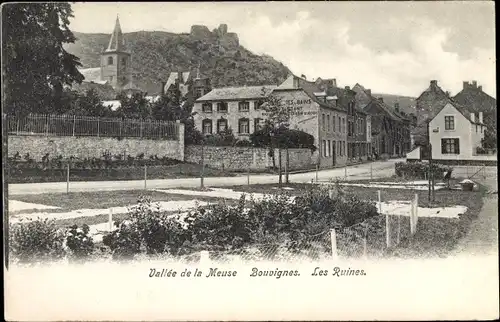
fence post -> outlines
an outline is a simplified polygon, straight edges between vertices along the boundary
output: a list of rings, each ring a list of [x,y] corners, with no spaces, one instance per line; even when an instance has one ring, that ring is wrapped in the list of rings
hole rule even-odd
[[[401,214],[399,214],[398,217],[398,223],[397,240],[397,245],[399,245],[401,238]]]
[[[142,139],[143,135],[143,121],[141,118],[140,123],[140,136]]]
[[[97,137],[101,136],[100,135],[100,119],[101,118],[97,117]]]
[[[414,229],[415,233],[417,229],[418,217],[418,194],[415,194],[415,198],[414,215],[415,219],[414,222],[415,227]]]
[[[319,164],[316,164],[315,180],[317,182],[318,182],[318,178]]]
[[[348,175],[347,172],[347,163],[345,166],[345,173],[344,180],[348,181],[347,180]]]
[[[108,222],[109,224],[109,230],[112,231],[113,229],[113,219],[112,221],[113,211],[111,207],[109,210]]]
[[[331,234],[331,242],[332,254],[332,258],[336,259],[338,255],[337,250],[336,236],[336,232],[335,229],[332,229],[330,230]]]
[[[372,162],[370,162],[370,180],[373,180],[373,171]]]
[[[76,115],[74,115],[73,120],[73,124],[72,135],[74,138],[75,134],[76,120]]]
[[[144,168],[144,188],[146,191],[147,187],[147,166],[145,163]]]
[[[200,188],[203,189],[204,187],[204,165],[205,167],[204,158],[204,142],[202,142],[201,153],[201,161],[202,165],[200,179]]]
[[[17,118],[16,123],[16,134],[19,135],[19,121],[20,123],[19,118],[19,116],[15,117]]]
[[[486,179],[486,168],[485,170],[486,165],[484,163],[483,165],[483,169],[482,167],[483,173],[483,178]]]
[[[363,240],[363,257],[366,258],[367,258],[367,228],[365,228]]]
[[[48,136],[49,128],[49,116],[47,113],[46,118],[47,118],[46,125],[46,136]]]
[[[250,167],[248,167],[247,172],[247,184],[249,187],[250,183]]]
[[[70,164],[68,161],[67,166],[67,190],[66,188],[67,192],[68,193],[69,193],[69,189],[70,175]]]
[[[469,177],[469,167],[470,166],[466,165],[466,175],[468,179]]]

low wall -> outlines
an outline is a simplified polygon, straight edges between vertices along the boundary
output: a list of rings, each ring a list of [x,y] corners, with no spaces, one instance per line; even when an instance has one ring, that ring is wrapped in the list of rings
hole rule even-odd
[[[269,156],[269,150],[264,148],[240,147],[227,147],[203,146],[204,161],[206,165],[215,168],[231,170],[264,170],[273,167],[273,158]],[[310,149],[288,149],[290,170],[299,170],[311,168],[315,165],[315,159]],[[202,157],[202,146],[198,145],[190,145],[185,147],[185,162],[201,163]],[[284,167],[286,162],[286,151],[282,149],[282,167]],[[278,165],[278,151],[276,148],[275,153],[275,161],[277,167]]]
[[[136,138],[126,138],[122,139],[97,137],[50,136],[24,136],[8,135],[8,156],[13,156],[18,152],[23,156],[28,153],[35,160],[40,161],[44,155],[48,153],[52,157],[56,157],[60,155],[64,157],[69,157],[73,156],[78,158],[101,157],[105,152],[114,155],[127,155],[136,156],[144,152],[146,158],[152,155],[180,160],[184,160],[184,151],[183,134],[178,141],[176,140],[156,140]]]

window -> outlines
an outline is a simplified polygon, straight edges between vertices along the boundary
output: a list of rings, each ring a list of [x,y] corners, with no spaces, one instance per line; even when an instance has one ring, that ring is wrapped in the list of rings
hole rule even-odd
[[[227,127],[227,120],[225,119],[219,119],[217,122],[217,133],[223,132],[226,131]]]
[[[110,56],[108,58],[108,65],[113,65],[114,61],[113,62],[113,58],[114,57]]]
[[[332,141],[332,155],[334,155],[334,156],[338,154],[337,146],[336,145],[336,141]]]
[[[260,109],[260,108],[263,104],[264,102],[261,100],[257,100],[259,101],[254,101],[254,109],[256,110]]]
[[[324,131],[326,127],[325,122],[325,114],[322,114],[322,130]]]
[[[257,131],[261,129],[261,124],[260,126],[261,120],[260,118],[255,118],[254,121],[254,131]]]
[[[342,141],[342,155],[346,155],[346,148],[345,141]]]
[[[327,145],[328,143],[328,155],[326,156],[331,156],[331,142],[329,139]]]
[[[445,130],[453,130],[455,129],[454,122],[454,116],[445,116]]]
[[[475,128],[476,126],[476,134],[478,131],[478,125],[476,124]]]
[[[339,141],[337,141],[337,147],[336,149],[337,155],[341,155],[341,142]]]
[[[218,102],[217,105],[217,111],[223,113],[227,113],[228,111],[228,106],[226,102]]]
[[[332,123],[332,131],[335,132],[336,130],[336,118],[335,113],[332,118],[333,122]]]
[[[483,133],[483,126],[481,125],[480,129],[481,127],[481,133]]]
[[[249,134],[249,120],[245,118],[243,119],[239,119],[238,124],[239,133],[242,134]]]
[[[125,67],[126,65],[126,59],[124,56],[121,61],[123,66]]]
[[[208,119],[206,119],[202,121],[202,124],[203,134],[212,134],[212,120]]]
[[[325,156],[326,156],[326,140],[323,140],[323,146],[322,151],[323,149],[322,153],[323,151],[322,155]]]
[[[327,117],[327,130],[329,133],[330,129],[330,115],[325,116]]]
[[[341,123],[341,118],[342,117],[338,116],[338,132],[342,132]]]
[[[204,93],[202,88],[198,88],[200,89],[196,89],[196,92],[195,97],[198,98],[202,96],[203,96]]]
[[[345,117],[343,118],[342,119],[342,133],[345,133],[346,131]]]
[[[442,154],[460,154],[459,143],[459,139],[441,139],[442,149]]]
[[[212,113],[212,103],[203,103],[202,106],[202,111],[206,113]]]
[[[242,112],[248,112],[249,110],[249,102],[239,102],[238,105],[239,111]]]

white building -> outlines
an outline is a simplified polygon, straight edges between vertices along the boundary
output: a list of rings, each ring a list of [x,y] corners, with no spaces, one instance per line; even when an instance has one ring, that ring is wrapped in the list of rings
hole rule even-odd
[[[429,137],[432,148],[432,158],[436,160],[473,160],[477,154],[477,148],[482,146],[481,140],[484,138],[486,127],[483,122],[483,116],[482,112],[477,113],[472,113],[465,108],[453,102],[449,102],[443,108],[429,123]]]

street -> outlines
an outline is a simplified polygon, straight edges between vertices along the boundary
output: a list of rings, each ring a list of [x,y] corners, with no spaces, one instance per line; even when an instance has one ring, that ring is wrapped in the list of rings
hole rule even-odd
[[[391,177],[394,173],[395,163],[404,160],[400,159],[391,159],[386,161],[379,161],[370,163],[366,163],[347,167],[347,180],[351,180],[370,179],[371,173],[373,178]],[[97,191],[128,190],[144,189],[144,180],[132,180],[128,181],[103,181],[81,182],[70,182],[70,192]],[[24,194],[31,194],[54,193],[66,192],[67,186],[66,182],[52,182],[48,183],[40,183],[8,184],[8,196]],[[200,187],[200,178],[184,178],[180,179],[159,179],[147,180],[147,189],[183,188],[193,188]],[[239,185],[244,185],[248,183],[248,177],[245,175],[233,177],[210,177],[204,178],[204,186],[217,187]],[[322,170],[318,171],[318,181],[326,181],[337,178],[342,179],[346,178],[346,168],[339,168]],[[289,178],[291,183],[306,183],[316,179],[316,171],[302,173],[290,174]],[[278,175],[261,175],[250,175],[250,184],[263,184],[278,183]]]

